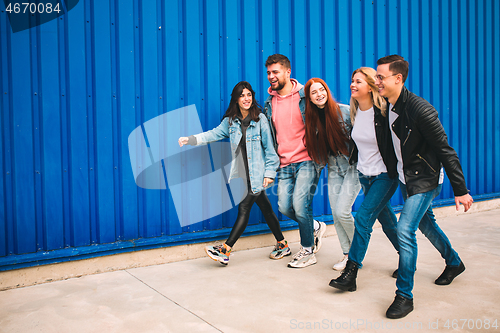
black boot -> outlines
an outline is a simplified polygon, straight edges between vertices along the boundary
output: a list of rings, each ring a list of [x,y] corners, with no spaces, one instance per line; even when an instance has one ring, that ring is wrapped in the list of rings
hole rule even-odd
[[[386,313],[387,318],[393,319],[397,319],[405,317],[408,314],[414,309],[413,303],[413,299],[409,299],[404,297],[400,295],[396,295],[395,299],[391,305],[388,309]]]
[[[345,291],[352,291],[350,292],[356,291],[356,279],[357,275],[358,267],[356,263],[350,260],[348,260],[345,268],[340,276],[336,279],[332,279],[329,284],[332,287]]]

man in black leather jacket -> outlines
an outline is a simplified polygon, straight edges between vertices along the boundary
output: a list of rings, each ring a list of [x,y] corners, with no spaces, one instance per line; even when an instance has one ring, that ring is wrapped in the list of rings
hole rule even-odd
[[[438,113],[431,104],[409,91],[404,85],[408,72],[409,64],[400,55],[389,55],[378,60],[376,83],[379,88],[379,93],[388,100],[388,115],[394,147],[398,160],[398,171],[401,191],[405,201],[397,226],[400,254],[397,281],[396,298],[387,311],[386,316],[393,319],[404,317],[413,310],[413,297],[412,293],[417,257],[416,229],[420,230],[440,253],[446,263],[445,271],[434,282],[439,285],[448,285],[457,276],[465,270],[465,266],[453,248],[447,237],[437,224],[432,209],[432,200],[441,192],[443,175],[442,165],[446,171],[454,192],[457,211],[461,202],[466,212],[474,201],[468,193],[459,159],[455,151],[448,143],[447,137],[442,125],[438,118]]]

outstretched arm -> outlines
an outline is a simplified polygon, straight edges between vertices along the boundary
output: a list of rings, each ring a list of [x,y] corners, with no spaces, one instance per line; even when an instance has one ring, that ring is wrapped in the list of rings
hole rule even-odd
[[[188,144],[189,138],[187,137],[180,137],[178,140],[179,146],[182,147],[184,145]]]
[[[187,145],[201,145],[206,144],[217,141],[229,137],[229,125],[227,117],[223,119],[220,125],[213,129],[199,134],[193,135],[189,137],[181,137],[177,140],[180,147]]]

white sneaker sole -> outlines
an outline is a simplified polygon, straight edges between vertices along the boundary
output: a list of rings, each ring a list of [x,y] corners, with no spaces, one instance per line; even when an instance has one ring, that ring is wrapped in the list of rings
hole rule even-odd
[[[341,271],[346,267],[346,264],[342,265],[336,264],[332,267],[334,269],[332,270]]]
[[[293,268],[303,268],[317,263],[317,260],[315,256],[313,256],[306,261],[303,261],[293,262],[288,263],[288,267]]]
[[[319,234],[318,237],[318,241],[317,245],[315,245],[313,249],[313,253],[317,253],[320,249],[322,245],[322,238],[325,233],[327,228],[326,229],[326,224],[323,222],[319,222],[320,224]],[[323,224],[325,226],[322,228]]]

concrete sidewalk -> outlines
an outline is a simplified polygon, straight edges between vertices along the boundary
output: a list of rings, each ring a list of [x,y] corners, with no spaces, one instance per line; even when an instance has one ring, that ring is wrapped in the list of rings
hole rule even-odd
[[[330,280],[340,274],[332,270],[332,266],[342,256],[337,236],[324,238],[323,246],[317,256],[318,264],[302,269],[286,268],[290,257],[277,261],[267,258],[272,247],[241,251],[235,251],[227,268],[206,257],[198,259],[100,274],[0,292],[0,332],[232,332],[346,332],[405,331],[409,332],[452,331],[454,327],[461,332],[500,331],[500,209],[441,218],[437,220],[466,265],[466,271],[449,286],[436,286],[434,281],[444,268],[444,263],[439,254],[421,233],[417,234],[419,246],[418,269],[416,273],[414,293],[415,310],[402,320],[388,320],[384,313],[394,299],[395,281],[390,275],[397,266],[398,256],[379,227],[374,230],[363,268],[358,273],[358,290],[354,292],[342,292],[327,286]],[[294,253],[298,250],[299,244],[295,243],[290,245]]]

